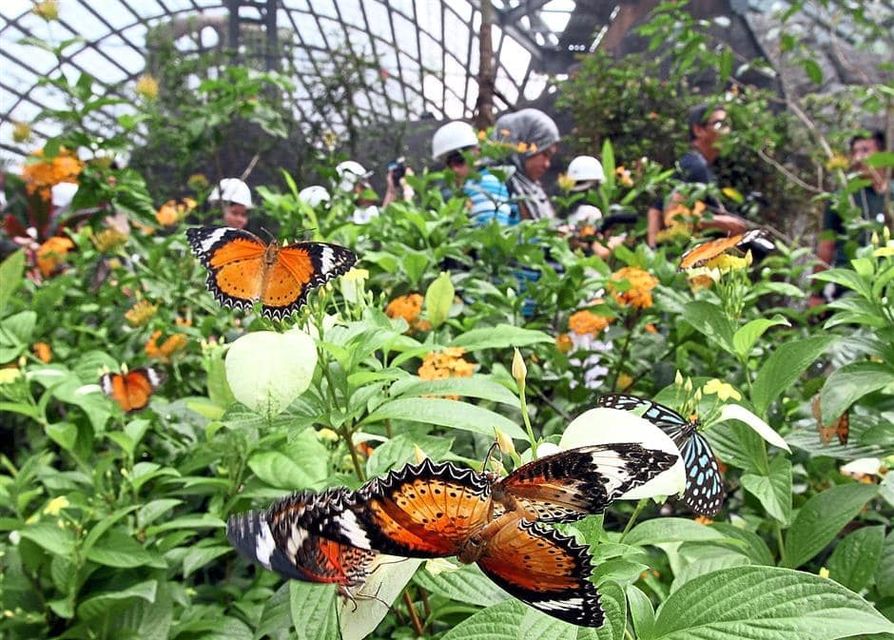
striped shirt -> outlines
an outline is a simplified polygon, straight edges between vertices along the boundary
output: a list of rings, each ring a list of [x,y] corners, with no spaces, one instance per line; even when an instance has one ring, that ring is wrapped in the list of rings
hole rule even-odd
[[[485,169],[480,169],[478,180],[470,179],[466,180],[462,189],[471,202],[470,215],[475,223],[480,226],[488,225],[491,220],[496,220],[500,225],[511,226],[519,223],[518,212],[510,207],[510,201],[508,189],[498,178]]]

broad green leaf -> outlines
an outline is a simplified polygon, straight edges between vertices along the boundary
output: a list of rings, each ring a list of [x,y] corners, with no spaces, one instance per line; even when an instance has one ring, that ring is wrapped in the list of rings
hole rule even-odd
[[[684,319],[707,338],[729,353],[735,355],[736,351],[733,345],[733,327],[721,308],[716,305],[703,301],[697,301],[686,304],[684,310]]]
[[[435,460],[441,460],[447,455],[453,443],[453,439],[440,436],[415,436],[408,434],[402,434],[375,448],[367,463],[367,473],[369,477],[382,475],[407,463],[415,462],[415,451],[417,446],[427,455]]]
[[[886,151],[879,151],[868,156],[864,161],[868,166],[876,168],[890,167],[894,167],[894,152]]]
[[[436,380],[423,380],[417,376],[406,378],[394,383],[390,388],[390,394],[395,397],[451,395],[455,395],[478,398],[500,403],[519,408],[519,401],[518,396],[509,391],[506,387],[493,381],[490,377],[482,375],[474,375],[468,378],[451,378]]]
[[[441,274],[430,284],[425,293],[424,304],[425,316],[435,330],[446,321],[449,312],[454,300],[455,290],[448,272],[441,272]]]
[[[829,544],[843,527],[862,510],[863,506],[878,493],[877,485],[857,484],[847,484],[832,487],[810,498],[799,510],[785,538],[785,566],[794,568],[800,566],[812,558]]]
[[[63,528],[58,526],[57,521],[44,520],[20,530],[21,537],[30,540],[53,554],[69,557],[73,556],[75,541],[74,534],[70,527]]]
[[[62,448],[67,451],[71,451],[75,444],[77,439],[77,426],[71,423],[65,422],[61,422],[47,425],[46,430],[47,435]]]
[[[520,621],[527,611],[527,607],[519,601],[514,599],[510,599],[488,607],[466,619],[442,636],[442,640],[478,640],[485,638],[492,640],[518,640]]]
[[[626,594],[634,629],[636,633],[636,637],[645,639],[651,637],[655,621],[655,612],[651,601],[647,595],[637,587],[629,584],[626,588]]]
[[[885,538],[881,559],[878,566],[875,577],[876,586],[881,596],[886,597],[890,597],[894,596],[894,530]]]
[[[473,329],[458,336],[451,342],[450,346],[457,347],[462,347],[468,351],[475,351],[485,349],[509,349],[513,347],[520,347],[540,343],[551,343],[555,340],[544,332],[521,328],[511,325],[502,324],[495,327]],[[507,355],[507,363],[510,357]]]
[[[490,410],[463,402],[444,399],[422,398],[400,398],[383,404],[365,419],[366,423],[390,419],[398,419],[449,427],[478,433],[488,436],[494,436],[494,428],[498,428],[512,438],[524,440],[526,436],[523,430],[514,422]]]
[[[301,640],[330,640],[338,637],[338,622],[336,614],[336,590],[334,585],[326,584],[319,584],[297,581],[289,582],[292,621],[297,637]]]
[[[607,581],[612,581],[621,584],[631,584],[637,581],[641,574],[650,568],[648,566],[638,562],[621,558],[613,558],[600,563],[593,569],[593,580],[598,586]]]
[[[142,566],[149,566],[157,568],[167,568],[167,564],[164,559],[146,549],[132,537],[119,530],[112,530],[96,542],[87,553],[87,559],[102,565],[119,568],[130,568]]]
[[[12,294],[22,283],[24,276],[25,258],[24,251],[20,250],[8,256],[0,265],[0,315],[4,310],[7,302]]]
[[[290,594],[290,587],[291,581],[285,581],[263,604],[263,608],[254,638],[288,638],[292,624]]]
[[[577,635],[578,640],[624,640],[627,621],[627,600],[621,587],[614,583],[603,583],[599,588],[601,605],[605,616],[605,623],[597,629],[587,628],[581,628]]]
[[[839,337],[828,335],[819,335],[781,344],[766,360],[756,376],[753,386],[752,399],[756,414],[764,415],[772,402],[782,393],[788,389],[812,363],[836,341]]]
[[[768,514],[781,524],[786,525],[791,517],[792,499],[792,466],[788,458],[782,455],[778,455],[770,461],[769,475],[748,474],[742,475],[741,482],[744,489],[757,497]]]
[[[540,640],[575,640],[578,632],[578,627],[541,612],[527,608],[519,624],[518,638],[536,638]]]
[[[265,451],[257,453],[250,458],[248,464],[254,474],[269,485],[280,488],[294,490],[314,487],[321,483],[328,475],[329,454],[326,447],[317,439],[314,430],[306,430],[285,447],[285,451]]]
[[[201,547],[191,547],[187,552],[183,559],[183,576],[186,578],[195,571],[208,564],[217,558],[233,551],[232,546],[216,545],[212,545]]]
[[[153,536],[161,532],[180,529],[219,528],[226,528],[226,523],[219,519],[209,514],[184,516],[147,528],[146,532],[147,536]]]
[[[92,597],[82,602],[77,609],[78,615],[87,620],[94,619],[109,612],[109,608],[120,601],[132,598],[139,598],[150,603],[154,603],[158,584],[156,580],[150,580],[133,585],[125,589],[118,589]]]
[[[827,566],[830,573],[830,577],[849,589],[858,592],[867,586],[878,568],[885,542],[884,525],[865,527],[852,532],[839,542],[828,561]]]
[[[748,322],[737,330],[733,336],[733,343],[735,351],[740,359],[745,359],[751,352],[757,340],[771,327],[781,325],[790,326],[790,322],[780,315],[778,315],[771,319],[765,318],[757,318]]]
[[[461,565],[457,571],[444,571],[436,575],[432,575],[424,568],[416,574],[414,581],[431,593],[439,595],[452,600],[480,606],[489,606],[505,600],[510,596],[482,573],[476,565]]]
[[[641,546],[675,542],[700,541],[717,541],[725,539],[722,534],[706,526],[684,518],[668,517],[670,518],[657,518],[643,522],[635,526],[623,539],[624,544]]]
[[[684,543],[678,550],[680,557],[679,566],[674,568],[674,578],[671,588],[672,592],[678,590],[687,583],[699,577],[719,570],[751,564],[747,555],[736,550],[698,543]]]
[[[809,574],[782,568],[749,566],[721,570],[692,580],[670,596],[663,604],[649,640],[729,640],[735,638],[745,638],[757,640],[788,640],[792,639],[829,640],[860,634],[893,632],[894,625],[871,607],[866,601],[833,581]]]
[[[819,64],[813,58],[804,58],[801,62],[806,74],[814,84],[821,84],[823,80],[823,71]]]
[[[864,396],[894,383],[894,368],[891,363],[869,362],[860,362],[847,365],[833,372],[826,381],[821,392],[821,407],[824,422],[831,423],[844,413],[852,404]]]
[[[420,559],[398,558],[394,556],[379,555],[372,566],[370,576],[356,594],[356,604],[340,598],[338,605],[338,617],[342,640],[361,640],[371,634],[388,613],[390,605],[394,602],[410,581],[423,561]]]
[[[775,561],[771,552],[765,541],[760,536],[753,532],[733,525],[729,523],[714,522],[710,527],[717,530],[726,537],[734,539],[743,543],[739,550],[750,558],[753,564],[773,566]]]

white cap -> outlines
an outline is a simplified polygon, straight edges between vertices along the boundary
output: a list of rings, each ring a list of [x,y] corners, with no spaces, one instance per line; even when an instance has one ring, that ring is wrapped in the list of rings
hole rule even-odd
[[[577,208],[568,218],[568,223],[573,225],[590,224],[597,224],[603,217],[601,210],[594,206],[589,204],[580,204]]]
[[[338,189],[347,192],[353,190],[355,186],[359,181],[367,179],[372,175],[373,171],[367,171],[359,162],[348,160],[338,164],[335,169],[339,178]]]
[[[447,155],[448,153],[470,147],[478,146],[479,142],[475,131],[473,127],[464,121],[452,121],[440,127],[435,133],[432,139],[432,157],[436,160],[440,159]]]
[[[568,165],[566,176],[576,182],[587,181],[604,181],[605,177],[603,168],[599,160],[592,156],[583,155],[575,157]]]
[[[312,207],[318,207],[321,203],[330,201],[331,197],[327,189],[322,186],[316,185],[306,187],[299,192],[298,199]]]
[[[208,198],[208,202],[230,202],[243,205],[249,209],[253,208],[250,189],[247,184],[238,178],[225,178],[220,180],[219,184],[215,186]]]
[[[65,182],[61,182],[51,187],[51,202],[54,207],[61,208],[69,207],[79,187],[78,183]]]

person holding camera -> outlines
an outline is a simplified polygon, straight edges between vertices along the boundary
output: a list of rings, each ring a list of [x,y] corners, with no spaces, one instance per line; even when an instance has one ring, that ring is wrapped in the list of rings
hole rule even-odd
[[[483,226],[494,220],[503,225],[509,226],[519,223],[518,215],[513,215],[509,202],[509,194],[506,185],[484,167],[475,168],[474,160],[480,153],[477,134],[471,125],[462,121],[452,121],[440,127],[435,133],[432,139],[432,156],[435,161],[443,162],[446,168],[453,174],[454,182],[445,189],[445,198],[461,193],[467,197],[470,216],[475,223]]]

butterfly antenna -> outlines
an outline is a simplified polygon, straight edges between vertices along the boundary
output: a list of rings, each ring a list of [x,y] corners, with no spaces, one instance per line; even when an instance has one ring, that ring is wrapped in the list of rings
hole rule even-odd
[[[488,450],[484,459],[482,466],[482,471],[486,472],[491,458],[498,447],[498,442],[495,440]]]
[[[259,229],[269,237],[270,242],[275,242],[277,239],[268,229],[263,226]]]

